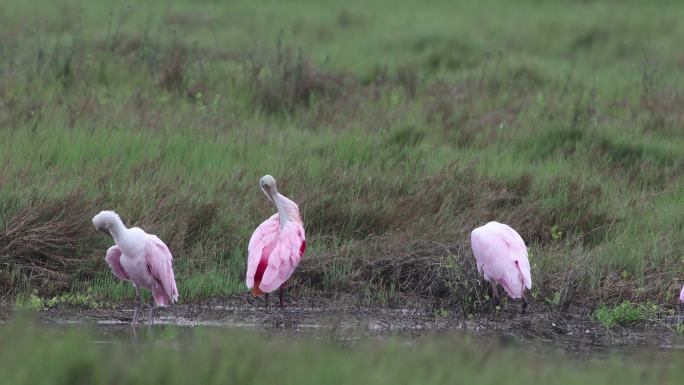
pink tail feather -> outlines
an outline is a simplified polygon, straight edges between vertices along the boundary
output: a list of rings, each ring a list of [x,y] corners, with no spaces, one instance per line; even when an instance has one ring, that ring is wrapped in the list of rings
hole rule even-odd
[[[525,298],[524,292],[525,290],[525,286],[524,277],[521,269],[519,265],[519,261],[518,260],[514,260],[515,264],[518,270],[520,280],[521,288],[520,294],[523,299]]]
[[[165,306],[170,305],[171,301],[166,293],[162,287],[158,287],[160,288],[155,289],[153,294],[156,305],[161,306]]]

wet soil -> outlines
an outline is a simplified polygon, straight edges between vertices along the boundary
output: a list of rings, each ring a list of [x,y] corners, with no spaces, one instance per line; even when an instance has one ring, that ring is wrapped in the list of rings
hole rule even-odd
[[[339,301],[317,299],[294,301],[281,310],[274,301],[268,309],[263,301],[240,295],[225,299],[189,304],[180,304],[155,310],[151,328],[162,329],[165,325],[191,330],[202,327],[242,329],[260,332],[293,335],[313,334],[340,341],[352,342],[362,338],[382,338],[397,336],[413,338],[428,335],[457,334],[470,337],[496,340],[504,344],[527,346],[543,350],[561,350],[576,356],[599,355],[617,350],[629,353],[645,349],[669,351],[684,348],[684,338],[674,331],[676,325],[682,321],[681,316],[670,316],[643,322],[626,327],[616,327],[608,330],[590,318],[591,310],[578,308],[563,313],[541,306],[531,305],[523,315],[518,306],[508,305],[501,310],[465,318],[457,311],[435,313],[430,307],[417,305],[411,308],[376,308],[352,306]],[[87,326],[105,339],[130,334],[132,330],[149,329],[146,307],[142,309],[135,329],[130,326],[134,309],[134,303],[125,303],[106,308],[91,308],[64,306],[38,311],[38,318],[42,324],[53,327]],[[0,306],[0,321],[11,318],[11,305]]]

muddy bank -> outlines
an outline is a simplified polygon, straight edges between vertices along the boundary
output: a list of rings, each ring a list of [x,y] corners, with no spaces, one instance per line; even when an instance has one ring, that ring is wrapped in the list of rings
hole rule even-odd
[[[290,335],[314,333],[325,338],[351,342],[365,337],[382,338],[393,336],[417,337],[430,334],[456,333],[477,338],[495,339],[505,343],[542,349],[561,350],[579,356],[607,353],[616,350],[628,352],[643,349],[670,350],[684,348],[684,338],[674,331],[675,325],[682,321],[681,316],[664,317],[626,327],[618,327],[608,330],[590,319],[590,309],[572,309],[564,314],[542,306],[531,305],[526,314],[521,314],[518,306],[509,305],[497,312],[465,318],[457,311],[435,312],[428,306],[398,309],[359,307],[336,301],[316,299],[293,301],[283,311],[273,304],[267,309],[263,302],[247,296],[235,296],[231,298],[192,304],[181,304],[155,310],[152,329],[174,326],[192,329],[199,327],[232,328],[254,330],[266,333],[280,333]],[[87,326],[104,337],[130,333],[133,313],[133,302],[98,309],[64,306],[38,311],[37,316],[42,324],[52,327]],[[143,308],[136,329],[146,329],[147,311]],[[11,306],[6,304],[0,309],[4,320],[11,318]]]

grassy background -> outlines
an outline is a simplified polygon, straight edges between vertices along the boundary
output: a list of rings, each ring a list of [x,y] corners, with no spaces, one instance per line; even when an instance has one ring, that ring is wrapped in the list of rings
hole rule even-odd
[[[518,348],[504,347],[490,341],[474,341],[453,336],[432,336],[411,340],[360,340],[350,346],[329,340],[325,336],[300,338],[277,336],[270,337],[209,329],[140,329],[135,339],[128,333],[127,340],[93,337],[82,330],[48,331],[17,322],[0,327],[0,372],[6,385],[35,384],[125,384],[129,383],[168,384],[260,384],[276,382],[286,384],[433,384],[456,383],[481,384],[608,384],[679,383],[682,373],[681,354],[643,353],[626,359],[617,355],[602,359],[577,360],[553,353],[543,355]]]
[[[115,209],[129,226],[140,226],[165,240],[174,254],[179,290],[184,300],[242,292],[246,244],[253,229],[274,210],[257,187],[258,178],[267,172],[277,177],[281,191],[301,205],[310,247],[291,285],[298,295],[334,295],[347,292],[362,300],[395,303],[417,296],[437,298],[472,309],[486,292],[472,265],[468,232],[492,219],[508,223],[518,230],[529,245],[535,287],[530,297],[562,307],[578,302],[645,300],[674,303],[683,277],[684,233],[684,48],[684,5],[674,1],[483,1],[348,1],[232,2],[148,1],[143,4],[99,1],[61,0],[45,3],[6,0],[0,7],[0,293],[6,298],[36,289],[42,297],[87,290],[100,299],[132,298],[132,290],[114,280],[101,258],[110,241],[93,230],[89,220],[99,209]]]

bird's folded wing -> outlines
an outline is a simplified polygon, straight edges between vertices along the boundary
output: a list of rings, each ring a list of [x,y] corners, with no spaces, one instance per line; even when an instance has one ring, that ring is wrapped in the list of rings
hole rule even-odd
[[[299,263],[306,247],[304,230],[302,225],[294,221],[286,223],[285,227],[280,230],[276,239],[276,243],[268,258],[268,264],[261,282],[260,287],[262,291],[267,292],[273,291],[283,284],[292,274]]]
[[[518,264],[519,269],[522,275],[524,286],[531,290],[531,276],[527,248],[521,236],[514,230],[508,226],[500,223],[496,228],[496,230],[501,239],[505,241],[509,248],[509,257]]]
[[[122,253],[120,248],[116,245],[111,247],[107,250],[105,259],[115,276],[123,280],[128,280],[129,277],[123,268],[120,263],[120,258]]]
[[[484,255],[485,245],[482,236],[481,232],[483,231],[482,228],[477,228],[471,232],[471,245],[474,256],[476,260],[477,269],[480,274],[483,274],[484,260]]]
[[[262,252],[265,247],[271,243],[277,234],[279,229],[279,218],[277,213],[260,224],[251,236],[248,247],[248,262],[246,278],[246,283],[248,288],[252,288],[254,284],[254,278],[260,261],[262,256]]]
[[[150,273],[161,285],[164,291],[172,303],[178,301],[178,292],[175,281],[172,265],[172,256],[167,246],[155,235],[149,235],[148,242],[145,248],[145,259]]]

